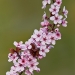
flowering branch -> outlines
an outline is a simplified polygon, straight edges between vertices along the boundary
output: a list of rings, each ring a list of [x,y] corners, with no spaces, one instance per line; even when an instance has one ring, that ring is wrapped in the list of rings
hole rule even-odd
[[[6,72],[6,75],[22,75],[22,73],[25,73],[27,75],[32,75],[34,70],[38,72],[40,71],[40,68],[37,67],[39,63],[38,60],[44,58],[42,57],[46,57],[46,53],[48,53],[51,49],[52,48],[53,48],[56,43],[56,40],[60,40],[61,38],[61,33],[59,32],[59,28],[62,24],[63,27],[66,27],[67,26],[67,22],[66,20],[68,12],[65,8],[65,5],[63,8],[63,12],[62,10],[63,15],[64,16],[60,15],[61,14],[60,10],[61,8],[62,0],[43,0],[42,3],[43,4],[42,9],[44,9],[48,6],[46,5],[50,5],[49,12],[50,12],[50,16],[49,17],[47,16],[45,11],[44,10],[43,20],[41,23],[41,27],[42,26],[39,30],[35,29],[33,33],[33,34],[30,39],[23,44],[23,43],[21,40],[18,44],[15,40],[13,44],[15,45],[16,49],[10,49],[10,53],[8,55],[8,59],[9,57],[8,61],[10,62],[12,61],[14,65],[12,66],[10,71]],[[51,22],[52,20],[52,24]],[[59,13],[60,11],[60,14]]]

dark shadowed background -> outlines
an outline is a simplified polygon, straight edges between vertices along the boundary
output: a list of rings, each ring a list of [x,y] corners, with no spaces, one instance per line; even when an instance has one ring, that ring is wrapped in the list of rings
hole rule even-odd
[[[42,0],[0,0],[0,75],[5,75],[6,71],[9,71],[12,64],[8,62],[8,57],[9,49],[13,47],[14,49],[13,42],[16,41],[22,41],[24,42],[29,39],[33,32],[35,28],[38,29],[40,28],[40,23],[42,20],[43,10],[41,8],[42,4],[41,3]],[[48,53],[46,58],[43,58],[40,62],[39,66],[41,69],[40,73],[36,73],[35,71],[34,75],[75,75],[75,0],[63,0],[63,2],[62,6],[65,5],[69,12],[68,19],[67,18],[68,22],[68,26],[69,27],[65,28],[61,26],[60,29],[62,35],[62,39],[59,41],[57,41],[57,45],[56,43],[55,48],[50,51],[50,53]],[[48,10],[47,11],[48,13]]]

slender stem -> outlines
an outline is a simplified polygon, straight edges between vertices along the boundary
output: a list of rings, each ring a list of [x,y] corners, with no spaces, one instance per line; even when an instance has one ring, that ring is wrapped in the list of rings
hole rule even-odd
[[[20,73],[18,74],[21,75],[22,75],[23,71]]]
[[[54,31],[55,24],[53,24],[52,31]]]
[[[18,57],[19,57],[20,60],[21,58],[21,57],[18,52],[16,52]]]
[[[56,0],[52,0],[54,4],[55,1]]]

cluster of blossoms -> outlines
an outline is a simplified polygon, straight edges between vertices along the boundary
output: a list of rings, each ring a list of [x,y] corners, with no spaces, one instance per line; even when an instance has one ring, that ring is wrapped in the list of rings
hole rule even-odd
[[[61,33],[59,31],[59,27],[61,24],[64,28],[65,27],[67,26],[67,22],[66,20],[68,12],[65,8],[65,6],[63,7],[63,11],[61,11],[61,7],[60,9],[62,2],[62,0],[43,0],[42,3],[43,4],[42,9],[45,9],[47,5],[50,5],[49,12],[50,12],[50,16],[48,18],[45,11],[43,17],[43,22],[42,20],[41,25],[42,26],[39,30],[35,29],[33,34],[29,40],[24,43],[21,40],[19,43],[15,41],[14,44],[16,48],[17,49],[10,49],[10,53],[8,55],[8,59],[9,57],[8,61],[10,62],[12,61],[14,65],[12,66],[10,71],[6,72],[6,75],[22,75],[22,73],[25,73],[27,75],[32,75],[34,70],[38,72],[40,71],[40,68],[38,68],[38,64],[39,64],[38,60],[44,58],[42,57],[46,57],[46,53],[48,53],[51,49],[52,48],[53,48],[56,43],[56,40],[60,40],[61,38]],[[60,13],[59,12],[63,14],[63,16],[58,14]]]

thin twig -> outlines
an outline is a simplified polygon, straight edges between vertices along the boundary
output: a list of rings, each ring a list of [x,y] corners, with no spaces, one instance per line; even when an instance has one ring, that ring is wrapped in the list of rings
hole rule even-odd
[[[52,31],[54,31],[55,24],[53,24]]]
[[[18,74],[21,75],[22,75],[23,71],[20,73]]]
[[[54,4],[55,1],[56,0],[52,0]]]

